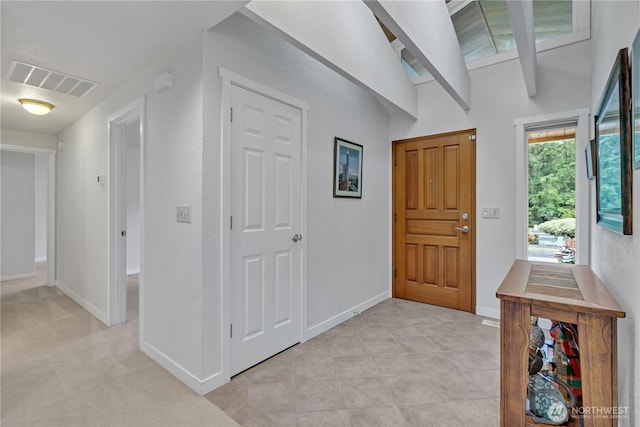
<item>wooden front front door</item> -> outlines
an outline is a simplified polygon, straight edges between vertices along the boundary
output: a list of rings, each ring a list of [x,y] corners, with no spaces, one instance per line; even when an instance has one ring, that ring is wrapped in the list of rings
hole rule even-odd
[[[394,141],[393,207],[394,223],[394,270],[393,293],[394,297],[407,299],[475,313],[475,129],[456,132]]]

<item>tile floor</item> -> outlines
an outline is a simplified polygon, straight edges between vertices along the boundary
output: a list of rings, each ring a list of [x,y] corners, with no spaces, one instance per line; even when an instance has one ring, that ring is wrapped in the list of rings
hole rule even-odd
[[[389,299],[315,338],[294,347],[234,377],[230,383],[208,394],[206,398],[222,409],[232,418],[245,427],[310,426],[360,427],[499,426],[499,329],[481,324],[482,318],[471,314],[403,300]]]
[[[391,299],[303,344],[298,345],[237,376],[229,383],[203,398],[196,395],[138,350],[137,287],[133,277],[129,292],[129,323],[113,328],[107,328],[54,287],[41,286],[45,279],[34,278],[2,283],[2,337],[1,426],[185,426],[231,426],[236,424],[227,415],[244,427],[336,426],[367,427],[438,426],[499,426],[499,329],[481,324],[482,318],[465,313],[408,301]]]

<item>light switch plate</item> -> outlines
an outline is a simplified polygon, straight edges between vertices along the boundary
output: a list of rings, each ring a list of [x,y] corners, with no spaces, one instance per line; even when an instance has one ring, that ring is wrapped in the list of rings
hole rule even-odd
[[[189,205],[178,205],[177,208],[177,222],[180,223],[191,223],[191,206]]]
[[[487,219],[499,219],[500,217],[500,208],[482,208],[482,218]]]

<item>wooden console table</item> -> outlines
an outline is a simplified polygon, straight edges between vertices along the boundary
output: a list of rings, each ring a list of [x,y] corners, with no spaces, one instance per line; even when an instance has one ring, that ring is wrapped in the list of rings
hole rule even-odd
[[[500,354],[501,376],[501,427],[538,426],[525,413],[528,371],[528,349],[531,315],[578,325],[582,389],[582,408],[608,408],[617,407],[617,318],[623,318],[626,314],[589,267],[563,264],[537,263],[517,259],[496,292],[501,304],[501,345]],[[582,423],[585,427],[618,426],[617,417],[583,416]]]

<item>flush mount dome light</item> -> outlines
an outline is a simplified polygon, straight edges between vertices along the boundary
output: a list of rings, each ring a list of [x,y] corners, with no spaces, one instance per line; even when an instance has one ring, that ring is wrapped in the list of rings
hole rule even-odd
[[[45,115],[49,113],[54,107],[54,105],[50,103],[43,101],[32,99],[21,98],[17,100],[23,107],[26,110],[32,114],[37,115]]]

